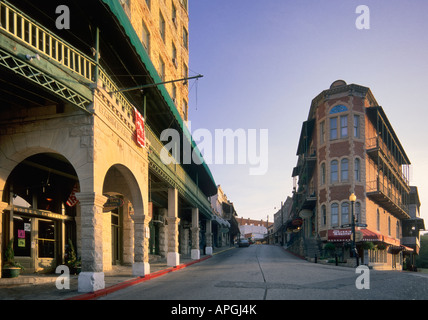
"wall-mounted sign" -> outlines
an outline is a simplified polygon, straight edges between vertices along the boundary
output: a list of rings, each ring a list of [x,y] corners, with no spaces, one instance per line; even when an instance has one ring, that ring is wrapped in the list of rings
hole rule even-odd
[[[140,114],[136,108],[134,108],[134,121],[136,133],[136,141],[139,146],[144,147],[145,147],[145,136],[144,119],[141,114]]]

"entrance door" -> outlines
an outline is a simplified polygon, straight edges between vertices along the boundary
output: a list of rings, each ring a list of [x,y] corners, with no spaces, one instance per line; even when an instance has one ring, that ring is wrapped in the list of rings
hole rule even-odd
[[[37,244],[36,249],[37,247],[37,271],[42,272],[49,272],[53,271],[56,266],[56,249],[57,243],[56,238],[56,223],[51,220],[47,220],[37,219],[37,234],[36,238]]]
[[[122,210],[116,209],[111,212],[111,225],[112,247],[112,263],[113,265],[117,265],[121,263],[121,216],[120,211]]]

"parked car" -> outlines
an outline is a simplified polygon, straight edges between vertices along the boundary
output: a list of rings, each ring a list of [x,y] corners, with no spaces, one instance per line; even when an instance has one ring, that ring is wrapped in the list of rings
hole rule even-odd
[[[249,241],[245,239],[241,239],[238,244],[239,247],[249,247],[250,245]]]

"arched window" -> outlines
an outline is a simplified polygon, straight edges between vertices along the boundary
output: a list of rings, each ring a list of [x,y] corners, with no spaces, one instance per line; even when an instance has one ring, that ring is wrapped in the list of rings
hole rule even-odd
[[[332,205],[331,203],[331,224],[332,226],[336,226],[338,225],[339,205],[337,203],[333,203]]]
[[[330,166],[330,182],[333,183],[338,181],[338,161],[336,160],[332,160]]]
[[[350,223],[349,214],[349,203],[347,202],[343,202],[341,206],[341,224],[348,224]]]
[[[348,108],[346,106],[342,105],[337,105],[335,106],[331,109],[330,114],[334,114],[348,111]]]
[[[347,160],[346,158],[341,160],[341,181],[348,181],[348,158]]]

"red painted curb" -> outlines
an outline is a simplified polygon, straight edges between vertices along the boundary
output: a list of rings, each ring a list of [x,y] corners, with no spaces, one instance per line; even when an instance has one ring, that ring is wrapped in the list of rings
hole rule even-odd
[[[125,281],[121,283],[102,289],[95,291],[96,292],[82,294],[77,296],[65,299],[66,300],[91,300],[111,293],[131,286],[136,284],[150,280],[159,277],[168,273],[176,271],[187,267],[194,264],[208,259],[212,257],[211,255],[200,259],[196,260],[183,264],[181,264],[175,267],[171,267],[151,273],[143,277],[139,277]]]

